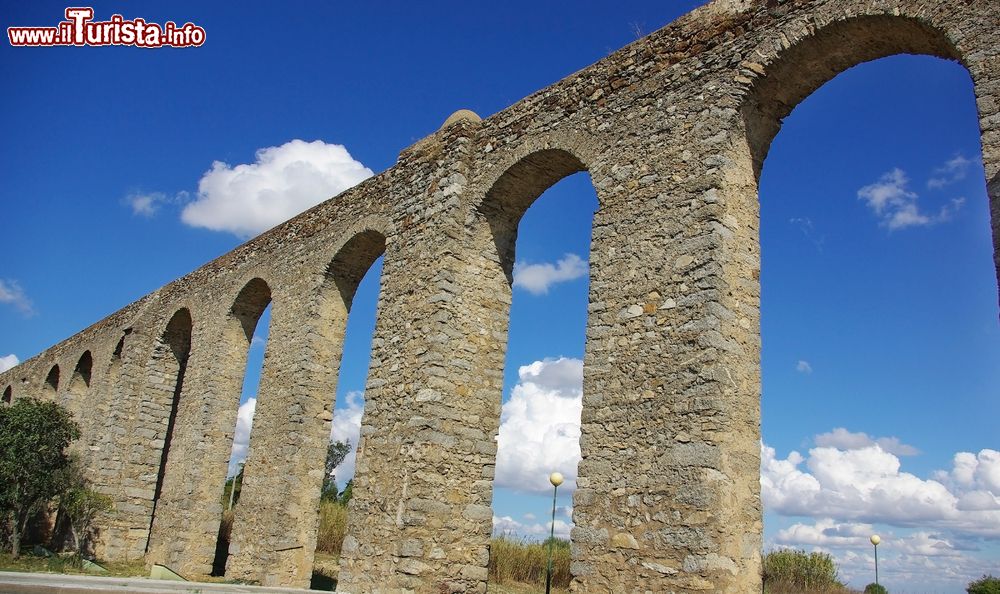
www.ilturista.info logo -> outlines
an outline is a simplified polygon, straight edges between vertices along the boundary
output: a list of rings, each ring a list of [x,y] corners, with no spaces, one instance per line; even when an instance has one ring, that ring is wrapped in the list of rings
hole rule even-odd
[[[60,22],[54,27],[7,27],[8,40],[12,46],[94,46],[117,45],[149,48],[168,47],[196,47],[204,44],[206,36],[204,28],[189,22],[179,26],[172,21],[168,21],[162,25],[148,22],[141,18],[125,20],[121,14],[115,14],[107,21],[93,21],[94,11],[92,7],[70,7],[65,9],[66,20]]]

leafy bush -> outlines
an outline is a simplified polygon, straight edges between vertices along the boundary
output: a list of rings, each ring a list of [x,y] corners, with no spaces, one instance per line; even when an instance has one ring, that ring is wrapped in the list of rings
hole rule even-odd
[[[810,553],[800,550],[774,550],[763,555],[763,577],[766,590],[771,593],[810,591],[808,592],[840,592],[845,591],[845,587],[837,578],[838,569],[830,554],[817,552]]]
[[[864,594],[888,594],[887,589],[883,586],[879,584],[871,583],[866,586],[864,590]]]
[[[967,594],[1000,594],[1000,578],[994,577],[991,575],[984,575],[979,579],[969,583],[966,589]]]

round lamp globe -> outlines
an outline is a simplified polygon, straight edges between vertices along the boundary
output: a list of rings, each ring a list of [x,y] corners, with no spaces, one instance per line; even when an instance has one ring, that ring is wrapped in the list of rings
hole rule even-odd
[[[877,535],[872,535],[870,538],[870,542],[875,546],[876,546],[881,543],[879,542],[881,541],[880,536],[876,534]]]
[[[560,486],[564,482],[564,478],[562,474],[558,472],[554,472],[550,475],[549,479],[552,485],[556,487]]]

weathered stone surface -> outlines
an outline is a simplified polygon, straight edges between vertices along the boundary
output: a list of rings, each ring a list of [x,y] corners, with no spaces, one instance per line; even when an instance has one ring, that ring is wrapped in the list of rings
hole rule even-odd
[[[79,449],[99,489],[115,498],[116,513],[103,521],[101,555],[112,560],[143,556],[193,576],[211,571],[223,484],[249,339],[264,306],[272,304],[272,327],[226,575],[269,585],[307,586],[315,543],[319,490],[345,325],[356,285],[378,255],[385,257],[355,481],[339,586],[347,592],[484,592],[491,525],[490,508],[517,223],[531,202],[553,183],[576,171],[589,171],[601,205],[593,222],[580,465],[574,510],[572,570],[576,592],[751,592],[760,590],[759,409],[759,263],[757,175],[782,118],[819,85],[857,63],[897,53],[928,54],[962,61],[974,79],[995,237],[1000,235],[1000,6],[993,0],[718,0],[485,120],[460,111],[437,132],[402,151],[397,165],[252,240],[0,376],[4,403],[29,393],[65,403],[81,418],[84,437]]]

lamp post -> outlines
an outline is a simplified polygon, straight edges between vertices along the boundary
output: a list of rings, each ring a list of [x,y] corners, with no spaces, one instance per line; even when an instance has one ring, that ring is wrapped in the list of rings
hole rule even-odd
[[[558,488],[564,481],[563,475],[558,472],[554,472],[550,475],[549,479],[554,488],[553,493],[552,516],[551,520],[550,537],[548,545],[548,557],[546,577],[546,594],[550,594],[551,586],[552,562],[552,550],[554,538],[554,526],[556,507],[556,496]]]
[[[874,547],[875,563],[875,583],[877,587],[879,585],[878,574],[878,564],[877,547],[881,540],[879,535],[875,534],[870,537],[870,541]]]

